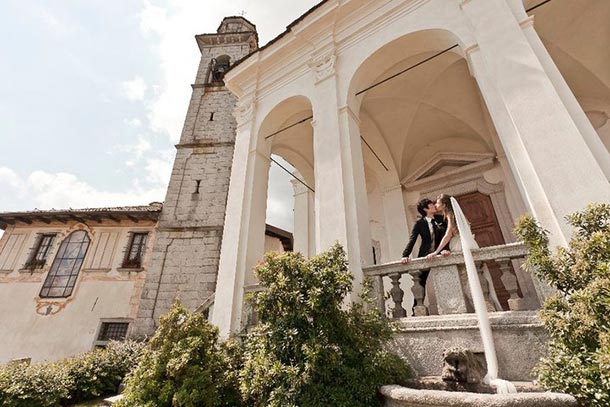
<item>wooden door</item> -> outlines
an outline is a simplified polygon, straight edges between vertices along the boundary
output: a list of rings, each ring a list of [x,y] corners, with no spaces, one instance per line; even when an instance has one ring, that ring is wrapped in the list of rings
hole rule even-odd
[[[479,192],[475,192],[456,197],[466,217],[469,221],[477,244],[481,247],[485,247],[505,244],[498,220],[490,197]],[[508,310],[508,303],[509,295],[504,286],[500,278],[502,273],[497,265],[493,262],[489,262],[488,266],[494,285],[498,299],[504,310]]]

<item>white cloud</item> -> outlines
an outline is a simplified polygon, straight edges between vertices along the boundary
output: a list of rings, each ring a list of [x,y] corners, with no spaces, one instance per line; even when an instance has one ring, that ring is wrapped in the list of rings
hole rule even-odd
[[[162,185],[168,185],[170,178],[173,165],[173,161],[161,158],[155,158],[153,159],[148,159],[147,163],[145,168],[147,173],[147,180],[153,184]]]
[[[0,186],[7,186],[16,189],[22,188],[23,185],[16,172],[9,168],[5,167],[0,167]]]
[[[232,0],[216,3],[211,7],[209,2],[198,0],[167,0],[167,7],[160,7],[149,0],[145,0],[143,8],[139,14],[141,31],[150,37],[155,51],[158,55],[161,74],[158,87],[148,108],[149,113],[148,117],[152,130],[166,134],[174,142],[178,140],[191,93],[190,83],[194,80],[200,57],[194,38],[195,34],[214,32],[225,16],[238,15],[243,9],[251,12],[245,16],[254,22],[259,22],[258,33],[264,43],[284,30],[290,22],[319,1],[317,0],[293,0],[290,7],[285,7],[285,0]]]
[[[4,207],[12,208],[16,210],[45,209],[100,207],[146,204],[153,201],[163,201],[167,185],[156,184],[148,188],[141,187],[136,181],[129,191],[115,192],[99,190],[70,173],[51,173],[43,171],[35,171],[25,178],[20,178],[10,169],[2,168],[0,174],[9,174],[13,181],[4,186],[0,185],[4,192],[2,202]],[[8,202],[11,196],[16,194],[20,195],[18,201]],[[2,177],[1,182],[8,177]]]
[[[147,90],[147,86],[143,78],[139,76],[135,76],[132,80],[121,82],[121,88],[123,93],[126,98],[131,101],[143,101]]]
[[[133,119],[124,119],[124,123],[129,126],[137,128],[142,126],[142,122],[140,119],[136,118],[131,118]]]
[[[49,32],[57,37],[64,38],[76,31],[77,26],[68,23],[65,19],[61,18],[50,10],[50,9],[38,3],[32,2],[22,2],[23,6],[30,16],[37,20],[37,22]]]
[[[134,144],[122,144],[114,146],[114,149],[119,152],[131,154],[131,159],[127,162],[132,162],[134,163],[142,159],[144,155],[152,150],[152,146],[148,140],[142,135],[138,135],[137,142]]]
[[[193,37],[198,32],[202,22],[202,16],[209,14],[209,5],[205,2],[190,0],[170,0],[171,15],[166,9],[157,6],[146,0],[143,9],[140,14],[140,28],[146,35],[154,35],[155,50],[159,58],[159,65],[161,72],[160,82],[155,89],[153,100],[148,107],[150,127],[155,131],[164,133],[173,141],[178,141],[182,124],[188,104],[190,90],[189,83],[193,80],[199,57]]]
[[[274,164],[272,164],[269,173],[269,181],[266,216],[266,221],[270,224],[288,231],[293,231],[294,225],[294,215],[293,211],[294,205],[294,191],[291,181],[292,177],[283,170]],[[295,170],[290,164],[278,157],[274,156],[283,166],[289,170]]]

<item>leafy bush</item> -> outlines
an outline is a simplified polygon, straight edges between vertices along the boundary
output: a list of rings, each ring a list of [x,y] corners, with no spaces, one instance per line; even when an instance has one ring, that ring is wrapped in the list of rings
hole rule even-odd
[[[0,367],[0,405],[8,407],[53,407],[58,405],[60,401],[68,398],[72,383],[66,371],[62,367],[60,363],[37,364],[27,366],[23,363],[13,363],[8,365]]]
[[[106,349],[97,349],[77,356],[73,358],[50,363],[35,364],[28,366],[22,363],[13,363],[0,367],[0,405],[8,407],[50,407],[92,399],[102,395],[114,393],[125,375],[135,366],[142,347],[139,343],[127,341],[128,342],[110,342]]]
[[[541,314],[550,337],[547,357],[542,360],[537,369],[540,380],[548,389],[573,394],[583,405],[600,406],[610,406],[610,204],[595,204],[589,206],[583,211],[567,217],[568,221],[576,230],[567,248],[559,248],[556,254],[552,254],[548,246],[548,234],[530,217],[521,219],[515,232],[532,250],[527,264],[540,277],[558,290],[558,294],[548,299]]]
[[[242,395],[247,406],[256,407],[311,407],[328,406],[343,407],[380,405],[376,389],[381,385],[401,382],[409,377],[409,369],[401,359],[382,349],[392,333],[390,323],[376,310],[369,295],[370,287],[364,288],[363,302],[345,306],[345,299],[352,289],[352,277],[347,268],[346,256],[341,246],[335,245],[329,251],[310,260],[304,260],[300,254],[286,253],[281,255],[269,254],[256,270],[260,282],[267,290],[254,295],[251,300],[261,322],[246,338],[243,359],[243,368],[240,374]]]
[[[237,376],[234,372],[233,362],[227,355],[231,354],[232,344],[218,345],[218,330],[207,322],[201,313],[191,313],[176,302],[167,315],[161,317],[159,327],[145,350],[138,366],[128,377],[124,397],[118,406],[157,407],[173,406],[180,407],[235,407],[240,405],[237,380]]]
[[[130,341],[126,342],[110,342],[105,349],[98,349],[64,361],[64,368],[72,382],[70,394],[70,400],[74,402],[93,399],[102,395],[116,393],[118,386],[126,375],[136,366],[143,347],[141,343]]]

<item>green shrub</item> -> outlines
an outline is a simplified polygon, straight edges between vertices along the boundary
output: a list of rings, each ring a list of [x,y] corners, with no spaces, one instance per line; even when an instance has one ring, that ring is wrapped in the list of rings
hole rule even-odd
[[[531,217],[521,218],[515,232],[532,250],[526,265],[557,290],[559,294],[548,299],[541,314],[550,337],[548,345],[548,356],[541,361],[536,370],[541,383],[548,389],[573,394],[583,405],[598,406],[610,406],[610,204],[594,204],[566,219],[575,228],[575,232],[567,248],[559,248],[556,254],[552,254],[548,246],[548,234]]]
[[[0,367],[0,405],[7,407],[50,407],[92,399],[102,395],[115,393],[124,376],[134,367],[143,345],[135,342],[127,341],[125,342],[110,342],[106,349],[99,349],[79,355],[73,358],[62,360],[56,362],[27,365],[15,363]]]
[[[352,277],[347,268],[346,256],[341,246],[335,245],[329,251],[310,260],[304,260],[300,254],[288,253],[280,255],[268,254],[256,270],[260,282],[267,290],[250,297],[261,323],[246,338],[242,370],[240,374],[242,395],[247,406],[256,407],[314,407],[325,406],[348,407],[381,405],[376,391],[380,385],[401,382],[409,377],[409,369],[401,359],[382,349],[393,333],[390,324],[375,308],[369,295],[370,287],[366,286],[362,297],[364,302],[345,306],[345,300],[352,288]]]
[[[125,342],[110,342],[105,349],[97,349],[65,361],[64,368],[71,380],[70,401],[75,402],[89,400],[104,395],[116,393],[118,386],[126,375],[135,367],[143,347],[141,343],[130,341]]]
[[[232,360],[228,357],[232,344],[218,345],[218,330],[207,322],[202,314],[189,312],[177,302],[168,314],[161,317],[159,327],[145,350],[138,366],[128,377],[124,397],[118,406],[151,407],[196,407],[239,407],[239,397],[236,376],[232,369]]]
[[[0,405],[7,407],[53,407],[58,405],[60,401],[68,398],[70,389],[72,384],[69,376],[61,363],[36,364],[29,366],[23,363],[15,363],[0,367]]]

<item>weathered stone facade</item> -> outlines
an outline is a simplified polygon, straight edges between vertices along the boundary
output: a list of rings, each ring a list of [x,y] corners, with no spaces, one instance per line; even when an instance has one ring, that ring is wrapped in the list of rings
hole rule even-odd
[[[154,245],[151,269],[148,273],[143,291],[134,334],[139,335],[152,333],[160,316],[168,311],[174,301],[178,298],[187,308],[194,309],[215,292],[225,213],[236,131],[236,123],[233,113],[237,98],[223,85],[222,76],[227,67],[258,48],[255,26],[241,17],[229,17],[224,19],[216,34],[204,34],[196,37],[201,53],[201,58],[192,95],[179,144],[162,214],[159,221],[156,240]]]

